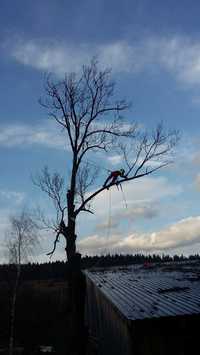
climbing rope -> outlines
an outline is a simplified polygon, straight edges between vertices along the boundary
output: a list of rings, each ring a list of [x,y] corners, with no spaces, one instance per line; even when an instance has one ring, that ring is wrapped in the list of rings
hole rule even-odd
[[[112,210],[111,212],[112,205],[111,192],[111,188],[110,188],[107,190],[109,195],[108,196],[108,216],[107,229],[107,233],[106,240],[108,243],[110,236],[111,231],[112,217]],[[127,208],[128,208],[126,199],[125,194],[121,185],[120,183],[118,188],[118,184],[116,185],[119,191],[119,187],[120,188],[122,195],[123,201],[126,209]],[[94,268],[98,266],[101,262],[101,261],[100,257],[99,260],[93,264],[90,268]],[[105,248],[105,252],[108,251],[109,251],[108,248]]]
[[[125,208],[128,208],[126,199],[125,194],[121,185],[120,183],[119,185],[122,193],[122,197],[124,202]]]
[[[108,221],[107,234],[107,238],[108,240],[110,236],[111,224],[111,189],[108,190],[109,195],[109,199],[108,212]]]

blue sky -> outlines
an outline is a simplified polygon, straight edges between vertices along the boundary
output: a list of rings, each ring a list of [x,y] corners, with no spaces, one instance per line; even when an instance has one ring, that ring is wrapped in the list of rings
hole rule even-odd
[[[112,251],[127,252],[191,253],[200,252],[200,213],[199,208],[200,186],[200,135],[199,131],[200,101],[200,36],[199,25],[200,5],[198,1],[125,1],[121,2],[98,0],[79,1],[49,0],[37,1],[22,0],[18,2],[2,0],[0,6],[0,101],[0,160],[1,164],[0,187],[0,255],[4,261],[4,232],[7,227],[9,216],[24,206],[32,207],[41,204],[49,215],[53,213],[46,199],[32,184],[30,175],[36,173],[45,165],[66,175],[69,155],[65,148],[64,138],[55,124],[48,119],[46,110],[39,105],[38,100],[44,93],[43,87],[45,72],[52,72],[57,78],[61,78],[65,72],[78,70],[94,56],[98,56],[101,65],[112,67],[113,78],[117,81],[117,95],[124,97],[133,102],[132,109],[126,114],[128,120],[140,122],[149,130],[162,120],[166,127],[179,129],[182,137],[177,150],[174,165],[142,180],[128,184],[124,187],[128,208],[124,207],[122,197],[115,188],[111,192],[112,206],[111,211],[112,227],[108,234],[108,215],[109,195],[105,192],[94,201],[95,216],[81,216],[78,223],[79,247],[80,252],[93,254]],[[54,236],[48,235],[43,238],[41,251],[38,251],[38,260],[47,260],[45,253],[50,247]],[[62,242],[54,258],[63,258]],[[112,163],[115,159],[108,159],[106,165],[114,168],[120,166]],[[106,177],[106,173],[102,171],[102,182]]]

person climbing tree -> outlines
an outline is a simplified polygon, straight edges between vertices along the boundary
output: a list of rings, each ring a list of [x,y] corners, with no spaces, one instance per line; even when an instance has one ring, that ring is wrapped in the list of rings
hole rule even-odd
[[[126,178],[125,174],[125,170],[123,169],[119,169],[121,170],[112,171],[104,183],[103,187],[107,187],[106,186],[110,180],[109,186],[110,185],[113,184],[117,181],[118,177]]]
[[[81,296],[81,292],[77,291],[78,269],[81,265],[80,260],[81,255],[76,250],[76,244],[79,237],[76,232],[79,215],[85,213],[94,213],[92,209],[92,203],[95,197],[102,193],[107,188],[106,184],[110,181],[117,184],[118,177],[123,177],[124,173],[120,171],[112,172],[106,180],[103,187],[99,185],[101,170],[97,173],[97,169],[88,163],[92,155],[99,154],[96,158],[103,160],[108,158],[110,153],[120,155],[126,168],[126,178],[120,180],[120,184],[147,176],[166,166],[172,162],[173,152],[179,137],[177,131],[165,130],[161,122],[153,130],[147,131],[142,124],[138,124],[130,117],[126,119],[123,112],[130,107],[126,100],[115,98],[115,83],[113,82],[110,69],[103,69],[94,58],[89,64],[82,67],[76,73],[67,73],[62,80],[51,75],[47,77],[45,88],[45,95],[40,102],[47,111],[50,118],[62,128],[63,136],[66,140],[64,146],[66,150],[67,181],[57,172],[51,174],[46,166],[33,181],[52,200],[55,211],[55,219],[48,218],[41,214],[41,220],[45,227],[53,230],[55,237],[52,249],[47,255],[53,256],[61,235],[66,243],[65,249],[69,272],[69,285],[71,303],[75,330],[80,329],[80,334],[84,333],[79,325],[80,317],[80,312],[77,311],[79,302],[74,295]],[[82,342],[76,342],[80,349],[76,353],[82,355]],[[75,331],[74,339],[79,339]],[[82,303],[85,303],[82,296]]]
[[[70,73],[65,75],[63,80],[57,79],[51,75],[47,77],[45,88],[46,95],[40,102],[48,111],[49,116],[60,126],[65,133],[67,147],[68,171],[68,182],[57,172],[51,174],[46,166],[34,179],[35,185],[45,192],[52,201],[55,208],[55,220],[50,220],[42,214],[41,220],[45,227],[54,231],[55,237],[52,250],[48,255],[52,256],[62,235],[66,243],[66,256],[68,263],[73,263],[73,259],[76,255],[76,243],[78,237],[76,233],[77,219],[81,213],[94,213],[91,208],[91,203],[97,195],[101,194],[109,182],[113,184],[118,183],[117,179],[122,177],[120,184],[150,175],[173,162],[173,153],[180,136],[176,130],[165,130],[163,124],[159,122],[155,129],[148,132],[130,118],[128,120],[121,114],[130,107],[126,100],[115,100],[114,94],[115,84],[112,80],[110,69],[102,69],[94,58],[88,65],[84,66],[76,73]],[[107,158],[109,153],[121,155],[123,162],[123,166],[126,166],[126,175],[123,169],[110,172],[103,186],[98,186],[99,176],[102,172],[89,163],[90,156],[101,152],[101,159]]]

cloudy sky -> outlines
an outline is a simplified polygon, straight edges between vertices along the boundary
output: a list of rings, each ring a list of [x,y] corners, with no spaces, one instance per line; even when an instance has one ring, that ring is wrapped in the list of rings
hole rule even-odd
[[[148,129],[155,127],[156,123],[162,120],[166,127],[179,129],[181,133],[181,140],[177,149],[174,164],[168,168],[140,180],[127,183],[124,187],[127,208],[122,194],[114,187],[110,193],[106,191],[93,202],[94,216],[80,216],[78,223],[78,247],[81,252],[89,254],[113,252],[130,252],[188,254],[200,252],[200,114],[200,32],[199,27],[200,5],[199,1],[124,0],[123,2],[109,0],[23,0],[16,2],[9,0],[1,0],[0,7],[0,145],[1,174],[0,179],[0,258],[4,261],[4,233],[8,225],[9,216],[18,212],[21,208],[41,205],[50,216],[53,212],[48,201],[32,184],[30,176],[37,173],[44,165],[67,176],[69,156],[64,137],[54,123],[49,120],[45,109],[39,105],[38,100],[44,93],[44,73],[51,72],[58,78],[62,78],[65,72],[78,71],[83,63],[88,63],[93,56],[97,56],[101,65],[112,68],[112,74],[117,83],[117,94],[132,101],[132,109],[126,114],[128,120],[139,122]],[[38,253],[38,260],[47,261],[45,254],[51,249],[53,237],[50,233],[44,236],[41,249]],[[113,168],[119,167],[119,162],[116,156],[107,158],[106,167]],[[64,257],[62,241],[54,259],[60,259]],[[101,164],[102,184],[106,177],[106,172]]]

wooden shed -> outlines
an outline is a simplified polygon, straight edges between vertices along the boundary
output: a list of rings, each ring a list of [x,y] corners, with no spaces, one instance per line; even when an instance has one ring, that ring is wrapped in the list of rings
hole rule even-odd
[[[86,271],[86,281],[87,285],[86,302],[86,323],[89,328],[92,338],[96,340],[97,345],[96,347],[98,355],[171,355],[186,355],[199,353],[200,305],[200,264],[196,263],[172,263],[170,264],[152,265],[147,267],[141,266],[137,266],[106,268]]]

